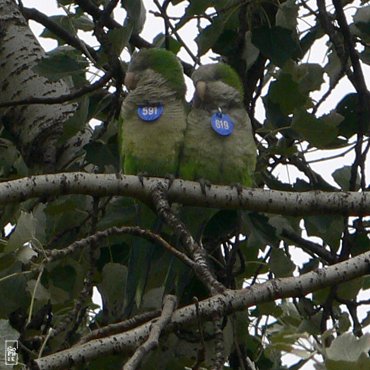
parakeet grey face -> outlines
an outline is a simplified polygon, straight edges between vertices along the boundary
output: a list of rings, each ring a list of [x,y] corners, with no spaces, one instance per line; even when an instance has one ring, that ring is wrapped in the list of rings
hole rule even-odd
[[[233,105],[238,106],[242,103],[243,93],[242,84],[239,77],[231,67],[222,63],[218,63],[201,66],[193,73],[192,77],[195,87],[195,93],[193,103],[193,107],[206,107],[214,109],[220,106],[226,108],[232,108]]]
[[[125,76],[124,83],[129,90],[133,90],[136,88],[138,80],[137,75],[136,73],[132,72],[127,72]]]
[[[222,63],[215,63],[201,66],[193,73],[191,77],[196,87],[199,81],[209,82],[216,81],[220,81],[233,88],[237,90],[243,99],[244,92],[242,83],[238,75],[229,65]]]
[[[192,77],[195,87],[193,106],[187,117],[187,129],[185,135],[182,156],[179,169],[179,177],[189,180],[205,179],[214,184],[233,184],[238,183],[248,186],[252,186],[256,159],[256,150],[251,123],[243,103],[243,91],[242,84],[238,75],[230,66],[222,63],[201,66],[193,73]]]
[[[186,89],[185,81],[184,80],[182,67],[176,56],[171,52],[164,49],[154,49],[144,49],[133,55],[126,74],[124,83],[130,91],[131,90],[135,89],[140,81],[145,75],[147,78],[151,71],[152,72],[159,74],[168,82],[169,87],[175,91],[178,97],[184,97]]]

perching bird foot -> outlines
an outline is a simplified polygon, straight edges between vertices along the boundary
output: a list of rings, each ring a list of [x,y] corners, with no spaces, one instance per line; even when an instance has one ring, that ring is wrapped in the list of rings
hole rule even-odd
[[[144,177],[148,177],[148,173],[146,172],[139,172],[137,175],[142,186],[143,188],[144,186]]]
[[[243,187],[240,183],[233,183],[235,184],[231,184],[231,188],[236,188],[238,195],[239,196],[241,196],[242,195]]]
[[[175,179],[175,176],[172,174],[166,174],[165,177],[166,180],[168,180],[168,186],[167,190],[169,190],[171,187]]]
[[[200,185],[201,189],[203,195],[206,195],[206,188],[207,186],[209,190],[211,188],[211,184],[208,180],[204,179],[199,179],[198,181]]]

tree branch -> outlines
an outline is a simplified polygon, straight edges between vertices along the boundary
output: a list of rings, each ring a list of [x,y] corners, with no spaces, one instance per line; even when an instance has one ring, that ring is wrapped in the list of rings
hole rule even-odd
[[[314,256],[316,255],[318,256],[327,263],[333,264],[337,261],[337,257],[327,250],[326,250],[324,246],[318,244],[311,241],[305,239],[291,231],[287,229],[283,229],[282,233],[281,235],[292,241],[298,245],[296,246],[303,249],[307,253]]]
[[[50,31],[81,52],[94,62],[97,62],[98,56],[94,48],[91,47],[85,43],[77,37],[71,34],[64,28],[52,20],[47,16],[41,12],[40,13],[37,9],[33,9],[21,7],[21,11],[23,15],[27,20],[31,19],[41,24]]]
[[[173,213],[166,197],[166,191],[163,185],[159,183],[153,190],[152,197],[157,213],[172,229],[183,245],[188,254],[194,262],[193,269],[199,280],[203,282],[211,294],[219,293],[224,291],[225,287],[219,282],[215,278],[212,274],[207,261],[206,252],[200,243],[196,242],[185,226]]]
[[[139,314],[129,319],[116,323],[110,324],[92,331],[88,334],[82,337],[78,343],[80,345],[88,342],[94,339],[106,337],[115,334],[125,332],[153,319],[158,317],[162,312],[158,309],[159,310],[150,311]]]
[[[76,91],[72,93],[67,94],[54,97],[31,97],[20,100],[17,100],[0,103],[0,108],[3,107],[23,105],[40,104],[58,104],[73,100],[96,90],[102,87],[110,80],[112,76],[111,72],[106,72],[99,80],[95,82],[90,85],[85,86]]]
[[[325,192],[321,191],[293,192],[259,189],[243,188],[239,193],[238,189],[227,186],[212,185],[204,195],[198,182],[187,181],[175,179],[168,191],[168,202],[176,202],[186,205],[205,207],[231,209],[241,209],[289,215],[306,215],[329,214],[366,216],[370,214],[370,192]],[[79,172],[64,173],[33,176],[0,183],[0,205],[21,202],[31,198],[72,194],[82,194],[96,196],[109,196],[116,195],[133,197],[146,202],[151,202],[151,192],[159,183],[164,183],[168,180],[157,178],[144,178],[142,184],[140,178],[136,176],[111,174],[94,174]]]
[[[331,286],[345,282],[369,273],[370,269],[370,252],[366,252],[346,261],[341,262],[334,265],[304,274],[299,277],[293,277],[270,280],[262,284],[257,284],[248,288],[234,291],[230,290],[199,302],[199,309],[198,313],[194,304],[178,309],[173,313],[171,322],[166,329],[166,333],[179,326],[192,323],[197,320],[197,314],[206,320],[211,320],[216,312],[222,315],[227,315],[233,312],[243,310],[260,303],[268,302],[278,299],[292,297],[302,297],[309,293]],[[63,368],[68,368],[72,364],[77,365],[106,354],[134,350],[141,344],[143,338],[149,335],[152,323],[147,323],[128,332],[101,339],[93,340],[85,344],[77,346],[33,361],[34,369],[41,370]]]
[[[46,262],[51,262],[59,258],[62,258],[83,248],[87,248],[92,244],[96,244],[101,241],[101,240],[113,235],[128,234],[144,238],[160,245],[174,255],[191,268],[195,268],[195,263],[184,254],[174,248],[165,240],[160,236],[148,230],[135,226],[125,226],[121,227],[112,227],[103,231],[99,231],[92,235],[74,242],[67,247],[62,249],[45,250],[46,258]]]
[[[177,297],[170,295],[164,297],[162,313],[157,322],[152,322],[148,339],[139,347],[138,347],[133,355],[128,362],[124,365],[123,370],[133,370],[137,369],[145,355],[157,347],[159,343],[159,337],[161,333],[169,323],[172,315],[177,305]]]

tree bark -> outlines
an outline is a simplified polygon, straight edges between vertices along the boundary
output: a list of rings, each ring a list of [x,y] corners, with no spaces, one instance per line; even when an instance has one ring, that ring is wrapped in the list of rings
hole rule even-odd
[[[68,94],[69,89],[66,83],[61,80],[54,82],[36,73],[33,69],[41,59],[45,57],[45,53],[31,31],[14,0],[0,0],[0,87],[1,91],[0,98],[1,103],[33,97],[55,97]],[[78,105],[71,103],[46,105],[41,104],[33,105],[19,105],[0,109],[0,117],[2,125],[15,139],[18,149],[29,167],[40,168],[39,172],[54,171],[57,159],[57,141],[63,131],[63,124],[75,111]]]

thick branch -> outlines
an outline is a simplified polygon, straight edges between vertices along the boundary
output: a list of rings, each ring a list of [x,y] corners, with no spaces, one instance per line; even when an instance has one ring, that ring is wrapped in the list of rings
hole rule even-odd
[[[291,192],[245,188],[238,194],[239,190],[228,186],[219,186],[213,185],[203,194],[199,183],[181,180],[175,180],[168,192],[168,200],[186,205],[231,209],[241,209],[289,215],[304,215],[327,214],[352,215],[366,216],[370,214],[370,192],[325,192],[321,191],[299,192]],[[110,196],[114,195],[129,196],[149,202],[152,191],[160,182],[164,182],[167,180],[156,178],[145,178],[142,185],[140,179],[136,176],[121,176],[114,174],[91,174],[78,172],[34,176],[0,183],[0,204],[6,204],[20,202],[31,198],[69,194],[83,194],[95,196]]]
[[[301,297],[314,291],[345,282],[364,275],[370,273],[370,251],[357,256],[349,260],[304,274],[299,277],[293,277],[270,280],[262,284],[257,284],[249,288],[235,291],[231,290],[200,302],[198,313],[194,304],[179,309],[174,312],[172,319],[166,330],[170,331],[179,325],[189,324],[197,320],[197,314],[207,320],[212,320],[214,313],[227,314],[253,306],[260,303],[268,302],[278,299],[292,297]],[[43,370],[49,369],[67,368],[72,364],[76,365],[81,363],[85,363],[94,358],[118,351],[122,352],[135,349],[142,343],[142,339],[150,334],[151,323],[147,323],[131,331],[106,338],[91,341],[83,345],[78,346],[38,359],[34,361],[34,369]]]

